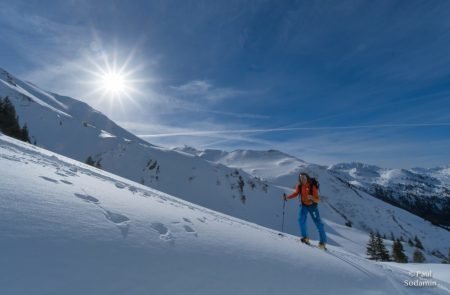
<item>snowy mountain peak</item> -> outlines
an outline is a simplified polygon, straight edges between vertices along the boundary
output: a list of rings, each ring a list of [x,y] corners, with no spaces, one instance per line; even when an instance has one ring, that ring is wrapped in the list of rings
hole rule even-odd
[[[219,163],[228,166],[228,167],[239,168],[253,175],[269,180],[287,174],[294,172],[292,171],[298,172],[300,168],[309,165],[304,161],[293,156],[280,151],[271,149],[266,151],[237,149],[231,152],[215,149],[206,149],[201,151],[191,147],[184,146],[174,149],[180,151],[195,155],[205,160],[215,163]]]

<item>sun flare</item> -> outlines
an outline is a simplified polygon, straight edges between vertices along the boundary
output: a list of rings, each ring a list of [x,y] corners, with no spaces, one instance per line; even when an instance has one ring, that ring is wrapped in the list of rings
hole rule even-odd
[[[79,81],[85,85],[86,92],[85,96],[89,99],[93,101],[95,106],[106,108],[108,115],[120,110],[124,115],[129,108],[141,108],[139,101],[148,90],[145,91],[151,82],[146,61],[141,59],[139,63],[134,60],[136,50],[132,48],[128,55],[120,55],[117,49],[112,49],[109,54],[104,50],[98,50],[94,54],[85,56],[87,63],[80,67],[87,75]]]
[[[127,88],[127,84],[126,77],[120,73],[114,72],[110,72],[106,73],[101,77],[100,82],[101,87],[105,92],[113,94],[120,94],[126,90]]]

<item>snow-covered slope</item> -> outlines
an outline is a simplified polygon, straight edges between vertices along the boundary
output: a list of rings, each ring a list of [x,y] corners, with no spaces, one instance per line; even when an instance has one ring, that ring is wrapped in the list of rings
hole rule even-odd
[[[262,177],[268,180],[270,186],[277,186],[288,191],[292,190],[300,172],[306,172],[320,180],[320,189],[323,201],[320,207],[321,215],[325,220],[327,230],[332,238],[333,243],[344,246],[355,253],[364,253],[369,231],[378,231],[389,239],[392,234],[397,238],[401,237],[406,241],[417,236],[425,245],[427,261],[440,262],[446,254],[450,245],[450,233],[444,229],[433,225],[430,222],[374,196],[369,190],[363,190],[352,181],[343,177],[328,167],[308,163],[278,151],[248,151],[241,150],[230,152],[215,150],[200,151],[190,147],[185,146],[176,149],[177,150],[193,154],[213,162],[225,164],[241,169],[257,177]],[[378,167],[365,165],[363,169],[357,170],[360,177],[370,179],[378,174]],[[297,211],[296,202],[290,201],[287,207],[287,220],[296,219]],[[408,257],[412,259],[414,248],[404,243]],[[291,222],[287,225],[288,232],[294,232],[298,225]],[[347,236],[353,236],[351,244],[346,242]],[[310,224],[310,232],[315,233],[315,229]],[[392,241],[386,241],[387,245],[391,248]],[[414,180],[419,184],[422,177]]]
[[[0,97],[8,96],[15,106],[20,119],[20,125],[27,123],[32,142],[36,141],[37,145],[79,161],[85,161],[90,156],[101,165],[102,169],[204,206],[213,209],[266,226],[274,228],[281,224],[279,206],[282,190],[274,187],[268,187],[266,183],[240,170],[230,168],[220,164],[214,164],[192,155],[151,145],[118,126],[104,115],[84,103],[72,98],[58,95],[41,89],[28,82],[24,82],[5,71],[0,69]]]
[[[429,169],[418,168],[412,169],[390,169],[359,163],[343,163],[330,166],[329,170],[340,179],[357,188],[385,201],[410,211],[434,223],[450,228],[450,167]]]
[[[372,262],[333,246],[326,252],[299,244],[297,238],[290,235],[280,236],[275,231],[207,209],[51,152],[15,140],[0,134],[0,248],[2,255],[0,266],[0,294],[240,294],[337,294],[449,294],[448,267],[441,269],[434,279],[439,285],[434,288],[409,288],[404,286],[404,280],[410,279],[407,271],[389,265]]]

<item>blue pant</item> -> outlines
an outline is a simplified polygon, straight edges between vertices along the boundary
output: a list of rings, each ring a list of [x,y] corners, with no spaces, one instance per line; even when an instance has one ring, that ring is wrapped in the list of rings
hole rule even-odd
[[[317,204],[306,206],[308,205],[300,205],[299,215],[299,219],[298,219],[302,237],[308,237],[307,222],[307,216],[308,212],[310,213],[313,220],[319,232],[320,238],[320,242],[325,243],[327,242],[327,238],[324,230],[324,226],[321,220]]]

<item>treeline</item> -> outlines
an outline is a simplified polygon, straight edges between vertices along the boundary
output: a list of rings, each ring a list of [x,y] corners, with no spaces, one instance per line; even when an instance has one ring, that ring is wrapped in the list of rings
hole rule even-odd
[[[385,246],[382,238],[379,232],[371,232],[370,235],[369,241],[366,248],[366,253],[369,259],[379,261],[392,261],[402,263],[408,263],[408,258],[403,247],[403,238],[395,238],[391,232],[391,238],[393,242],[392,249],[391,253],[389,253]],[[423,246],[419,238],[415,235],[414,240],[408,239],[408,243],[411,247],[415,247],[413,254],[413,262],[417,263],[421,263],[425,262],[425,257],[421,250],[424,250]]]
[[[11,137],[30,143],[28,128],[25,123],[21,128],[19,122],[19,117],[17,116],[15,108],[8,97],[0,98],[0,129],[2,133]]]

